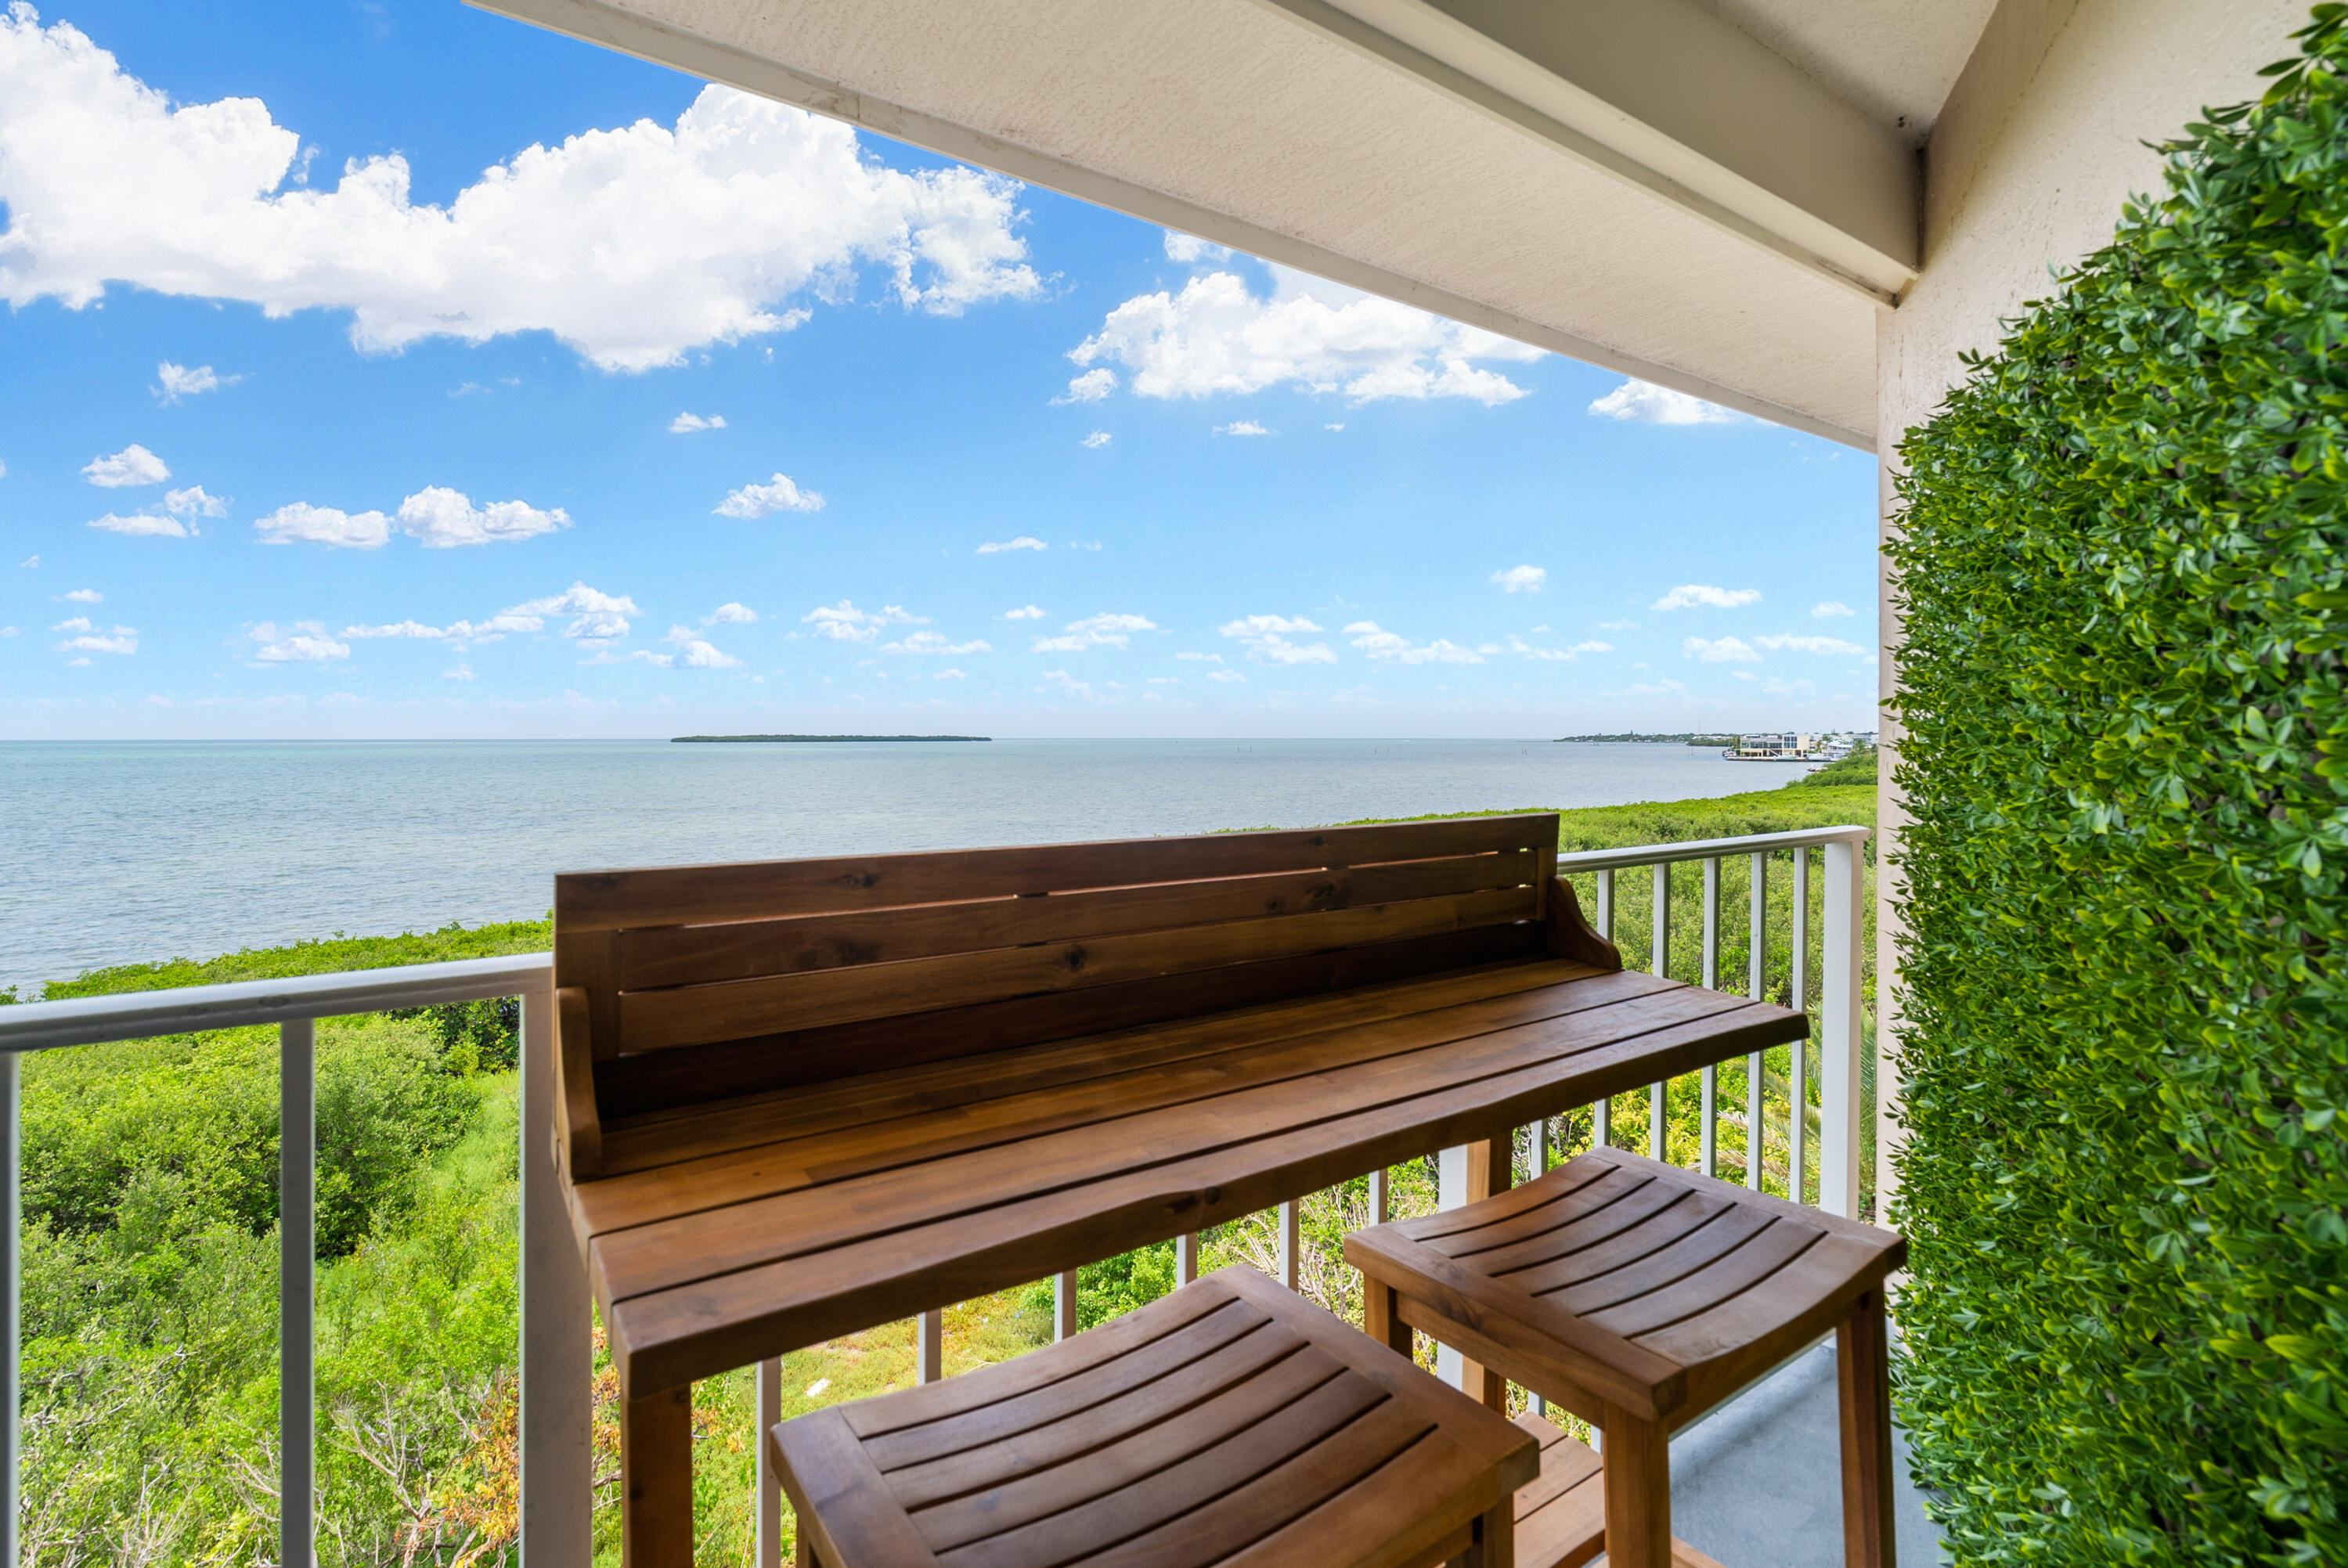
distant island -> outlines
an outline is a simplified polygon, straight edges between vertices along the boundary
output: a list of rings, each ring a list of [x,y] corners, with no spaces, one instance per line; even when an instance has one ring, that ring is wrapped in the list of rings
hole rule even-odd
[[[1595,734],[1559,738],[1555,743],[1585,743],[1591,742],[1680,744],[1690,746],[1725,746],[1736,744],[1738,737],[1732,735],[1716,735],[1692,733],[1648,734],[1632,732],[1620,734]]]
[[[673,738],[673,743],[811,743],[983,742],[992,741],[990,737],[954,735],[850,735],[755,734],[751,735],[699,735]]]

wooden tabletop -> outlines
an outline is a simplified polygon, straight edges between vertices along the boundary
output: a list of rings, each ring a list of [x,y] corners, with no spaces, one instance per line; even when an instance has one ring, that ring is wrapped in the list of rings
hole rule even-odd
[[[623,1387],[632,1400],[844,1334],[994,1292],[1258,1211],[1354,1176],[1806,1035],[1800,1013],[1664,979],[1549,959],[1488,965],[1066,1042],[1022,1047],[607,1125],[602,1176],[574,1184],[569,1198]]]

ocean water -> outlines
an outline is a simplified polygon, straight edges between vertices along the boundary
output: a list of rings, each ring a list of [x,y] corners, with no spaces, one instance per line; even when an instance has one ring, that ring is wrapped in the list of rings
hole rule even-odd
[[[192,957],[337,934],[371,934],[543,915],[556,871],[1161,835],[1444,812],[1564,808],[1725,795],[1790,782],[1805,767],[1727,761],[1713,750],[1678,746],[1489,741],[999,740],[985,744],[677,745],[659,741],[0,743],[0,985],[34,985],[104,965]]]

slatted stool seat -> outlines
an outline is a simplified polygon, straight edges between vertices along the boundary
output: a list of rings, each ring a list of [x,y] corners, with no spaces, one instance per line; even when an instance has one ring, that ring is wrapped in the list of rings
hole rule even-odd
[[[1531,1182],[1477,1203],[1350,1234],[1346,1257],[1365,1274],[1371,1333],[1405,1347],[1413,1327],[1579,1416],[1602,1432],[1605,1538],[1610,1568],[1663,1568],[1672,1558],[1667,1435],[1740,1391],[1829,1330],[1837,1333],[1846,1560],[1852,1568],[1880,1568],[1892,1561],[1891,1470],[1882,1284],[1906,1255],[1900,1236],[1618,1150],[1602,1149],[1576,1158]]]
[[[1209,1275],[1119,1319],[1021,1357],[933,1384],[814,1412],[775,1427],[769,1436],[782,1482],[798,1514],[800,1568],[1193,1568],[1241,1563],[1271,1568],[1416,1568],[1449,1562],[1509,1568],[1513,1496],[1539,1467],[1536,1439],[1312,1305],[1244,1267]]]

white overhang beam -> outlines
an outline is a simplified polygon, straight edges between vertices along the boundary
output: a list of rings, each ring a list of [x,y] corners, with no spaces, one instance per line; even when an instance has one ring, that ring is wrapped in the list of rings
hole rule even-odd
[[[1880,126],[1762,44],[1689,0],[1256,0],[1581,160],[1886,304],[1894,304],[1918,273],[1920,252],[1920,173],[1916,152],[1896,127]]]

